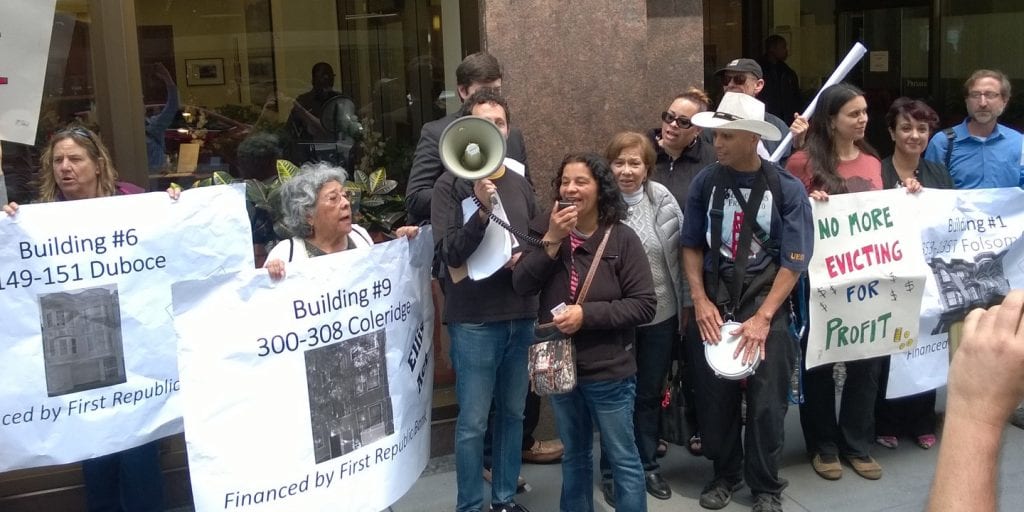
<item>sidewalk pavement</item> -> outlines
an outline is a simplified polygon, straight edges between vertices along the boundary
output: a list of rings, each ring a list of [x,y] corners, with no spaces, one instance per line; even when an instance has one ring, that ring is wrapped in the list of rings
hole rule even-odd
[[[941,441],[930,450],[919,449],[911,438],[901,438],[899,449],[892,450],[876,445],[873,454],[883,467],[882,480],[872,481],[861,478],[845,465],[843,477],[837,481],[826,481],[815,474],[807,461],[799,421],[799,409],[793,405],[787,415],[785,444],[781,473],[790,483],[784,494],[783,507],[787,512],[810,511],[818,512],[873,511],[920,512],[925,507]],[[698,503],[701,488],[711,478],[711,463],[707,459],[690,455],[684,446],[672,446],[661,464],[663,475],[674,491],[671,499],[663,501],[648,496],[648,511],[653,512],[702,511]],[[456,488],[453,455],[432,459],[423,474],[408,493],[391,508],[395,512],[453,512],[455,507]],[[1020,510],[1024,499],[1024,431],[1008,426],[1004,438],[1000,468],[1000,494],[1001,511]],[[558,512],[561,474],[559,465],[524,465],[522,472],[532,490],[517,495],[517,501],[533,512]],[[745,487],[734,495],[733,501],[723,512],[749,511],[752,501],[749,488]],[[613,510],[605,504],[599,490],[595,485],[595,512],[608,512]],[[940,393],[940,407],[944,402],[944,393]],[[595,470],[595,483],[600,480]],[[599,450],[595,442],[595,458]]]

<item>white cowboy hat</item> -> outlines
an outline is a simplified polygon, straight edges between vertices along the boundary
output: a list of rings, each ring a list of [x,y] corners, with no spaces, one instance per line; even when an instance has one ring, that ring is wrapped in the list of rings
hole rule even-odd
[[[764,120],[765,116],[765,105],[760,101],[743,93],[731,92],[726,92],[715,112],[700,112],[691,117],[691,122],[695,125],[705,128],[717,128],[747,131],[759,135],[764,139],[774,141],[780,140],[782,135],[778,128]]]

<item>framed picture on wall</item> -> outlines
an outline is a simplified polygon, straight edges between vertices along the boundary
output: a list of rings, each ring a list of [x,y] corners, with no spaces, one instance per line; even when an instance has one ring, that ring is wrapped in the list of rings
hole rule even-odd
[[[185,59],[186,73],[186,81],[189,86],[218,85],[225,84],[224,71],[224,60],[221,58],[207,58],[203,59]]]

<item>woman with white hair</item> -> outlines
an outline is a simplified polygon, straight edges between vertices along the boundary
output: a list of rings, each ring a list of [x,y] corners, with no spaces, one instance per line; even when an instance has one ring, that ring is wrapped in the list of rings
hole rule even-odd
[[[277,244],[268,255],[265,267],[274,280],[285,277],[285,262],[296,261],[352,249],[367,248],[373,246],[373,241],[365,229],[353,223],[351,204],[344,186],[346,174],[342,168],[320,164],[313,167],[304,166],[301,172],[282,186],[281,199],[284,212],[284,223],[294,236]],[[395,231],[398,236],[415,237],[419,230],[417,226],[402,226]]]

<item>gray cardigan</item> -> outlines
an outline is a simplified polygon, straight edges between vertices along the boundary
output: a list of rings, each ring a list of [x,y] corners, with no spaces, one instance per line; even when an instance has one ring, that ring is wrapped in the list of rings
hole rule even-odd
[[[681,267],[681,251],[680,238],[683,219],[682,210],[669,190],[663,185],[648,179],[644,185],[644,198],[650,202],[654,209],[655,230],[661,243],[666,264],[673,282],[674,289],[682,307],[692,307],[693,303],[688,284],[683,275]]]

